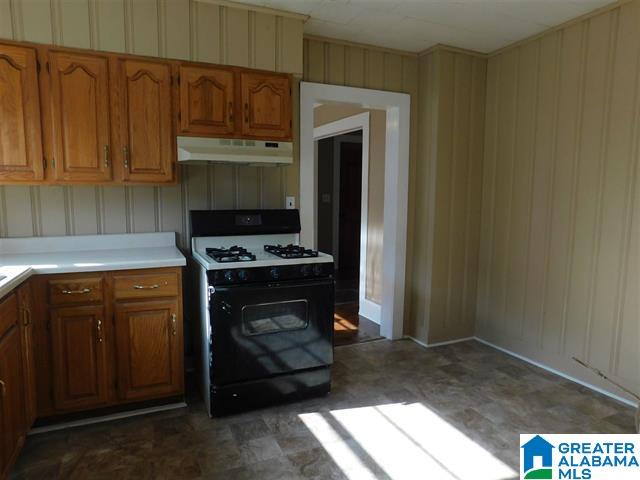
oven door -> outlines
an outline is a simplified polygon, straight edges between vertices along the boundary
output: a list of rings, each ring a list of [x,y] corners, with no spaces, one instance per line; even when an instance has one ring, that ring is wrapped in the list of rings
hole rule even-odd
[[[211,382],[219,386],[300,370],[330,365],[333,360],[334,283],[332,278],[314,281],[216,287],[210,299],[211,339]]]

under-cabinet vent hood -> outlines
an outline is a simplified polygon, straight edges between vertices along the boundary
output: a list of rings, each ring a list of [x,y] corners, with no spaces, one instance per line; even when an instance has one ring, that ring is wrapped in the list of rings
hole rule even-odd
[[[289,165],[293,163],[293,144],[288,142],[210,138],[198,137],[187,137],[177,136],[178,158],[179,163],[207,163],[211,162],[266,166],[271,165]]]

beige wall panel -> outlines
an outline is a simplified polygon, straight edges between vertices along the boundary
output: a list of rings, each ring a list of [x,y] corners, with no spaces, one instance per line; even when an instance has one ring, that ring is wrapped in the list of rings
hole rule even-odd
[[[365,58],[366,75],[365,80],[365,84],[366,88],[382,90],[384,88],[385,70],[384,58],[385,54],[384,52],[377,50],[367,50]]]
[[[521,253],[528,250],[531,209],[531,197],[533,172],[534,138],[537,110],[538,75],[540,42],[531,42],[517,49],[517,76],[518,80],[513,147],[513,162],[511,204],[507,248],[502,254],[506,257],[507,264],[506,269],[505,327],[510,334],[521,336],[523,327],[523,313],[527,273],[527,256]]]
[[[522,325],[522,336],[531,342],[538,344],[542,330],[542,320],[544,312],[546,273],[546,263],[548,256],[550,232],[549,223],[554,167],[556,161],[554,143],[557,127],[557,109],[559,89],[559,73],[560,33],[543,37],[539,43],[539,51],[537,79],[536,112],[535,124],[532,131],[535,136],[532,148],[533,164],[532,168],[531,203],[528,242],[529,247],[526,261],[525,294]]]
[[[95,214],[98,212],[97,193],[98,187],[90,186],[77,186],[69,189],[69,195],[71,215],[71,232],[78,235],[87,234],[97,234],[99,231],[99,215]]]
[[[39,216],[40,234],[44,236],[51,236],[68,234],[68,224],[64,206],[65,204],[65,187],[59,186],[44,186],[32,188],[37,191],[37,197],[34,202],[34,206],[38,209]]]
[[[365,53],[363,48],[355,47],[349,47],[346,49],[345,84],[354,87],[363,87],[365,83],[364,79],[365,69],[364,59],[365,57]]]
[[[6,236],[13,237],[17,237],[30,236],[34,235],[34,220],[31,206],[32,204],[31,192],[28,187],[12,186],[5,186],[3,193],[4,204],[1,209],[4,215],[4,220],[3,225],[6,231]]]
[[[602,198],[601,181],[603,173],[602,167],[603,129],[605,129],[608,92],[608,87],[610,20],[609,15],[601,15],[589,21],[587,33],[585,80],[580,130],[576,153],[579,157],[578,165],[574,215],[572,219],[572,244],[570,250],[570,268],[567,280],[566,320],[565,353],[584,358],[590,325],[589,321],[594,273],[594,259],[597,249],[598,209]]]
[[[296,19],[285,17],[277,17],[278,46],[277,67],[278,71],[287,72],[302,76],[303,72],[303,42],[300,40],[303,36],[303,22]]]
[[[55,6],[56,17],[58,17],[58,24],[60,35],[60,43],[68,47],[87,48],[91,48],[90,21],[89,0],[55,0],[51,3]]]
[[[159,17],[158,4],[156,0],[129,0],[128,5],[129,34],[130,44],[129,50],[132,53],[143,55],[158,56],[159,52],[159,40],[158,21]]]
[[[259,188],[259,168],[246,166],[236,167],[237,195],[237,208],[258,208],[260,199]]]
[[[167,57],[186,60],[190,60],[190,4],[189,0],[160,0],[159,7],[161,15],[162,24],[161,49],[160,54]]]
[[[96,44],[94,48],[117,52],[126,52],[125,15],[124,2],[92,0],[94,5],[96,22]]]
[[[128,210],[127,197],[130,189],[120,186],[112,186],[110,187],[101,187],[101,202],[102,210],[100,215],[102,223],[102,233],[114,234],[117,233],[128,233],[128,219],[129,215]]]
[[[327,64],[326,81],[330,84],[341,85],[345,85],[345,51],[346,49],[344,45],[330,43],[327,47]]]
[[[131,220],[132,232],[139,233],[153,232],[159,230],[158,205],[158,193],[159,187],[136,187],[130,189],[131,213]]]
[[[195,27],[192,31],[193,39],[193,47],[192,52],[194,60],[215,63],[224,63],[221,53],[222,51],[221,42],[222,36],[221,29],[220,6],[197,2],[192,2],[192,21]]]
[[[253,56],[252,66],[256,68],[268,70],[277,70],[276,65],[277,50],[276,27],[276,17],[267,14],[255,13],[253,16],[253,35],[252,58]]]
[[[324,83],[325,81],[325,43],[315,40],[307,40],[305,40],[306,46],[305,59],[306,65],[305,64],[304,81]]]
[[[10,0],[0,0],[0,38],[11,39],[14,37],[12,22],[11,7]]]
[[[214,200],[213,204],[215,209],[228,209],[235,208],[236,204],[236,186],[234,173],[235,167],[224,165],[216,165],[211,167],[213,174],[213,180]]]
[[[489,61],[487,115],[481,253],[482,274],[479,282],[477,334],[493,343],[619,394],[611,385],[602,382],[570,360],[573,355],[583,358],[632,389],[640,388],[640,333],[638,323],[640,288],[638,174],[640,126],[640,108],[638,50],[640,42],[640,2],[634,1],[498,54]],[[508,298],[506,314],[500,321],[502,304],[500,279],[505,269],[494,257],[506,248],[527,258],[525,267],[512,256],[507,269]],[[515,54],[518,58],[517,75],[505,74],[505,66]],[[515,147],[511,159],[500,149],[515,136]],[[499,169],[508,167],[508,159],[513,161],[512,174],[500,179]],[[510,215],[506,216],[501,204],[504,198],[512,198]],[[529,200],[517,197],[530,181]],[[527,94],[533,77],[538,81],[535,95]],[[506,322],[521,323],[520,331],[509,328]],[[516,118],[516,127],[511,133],[507,128]],[[523,304],[520,285],[525,285]],[[496,184],[488,181],[495,172]],[[510,100],[514,92],[521,101]],[[536,100],[532,106],[524,97]],[[518,224],[523,218],[529,225]]]
[[[14,6],[13,14],[15,18],[14,23],[17,27],[14,33],[16,39],[21,40],[44,43],[60,43],[59,31],[54,34],[53,27],[51,6],[51,2],[40,2],[24,0],[18,0],[13,2]]]
[[[249,14],[248,10],[238,9],[224,8],[223,12],[225,39],[225,63],[232,65],[247,67],[250,66],[249,57]]]
[[[282,167],[265,167],[261,169],[261,193],[260,204],[261,208],[284,208],[284,197],[282,180],[283,178]]]
[[[385,53],[385,68],[384,89],[392,91],[403,91],[403,70],[402,66],[403,62],[403,57],[397,54]]]
[[[184,222],[182,207],[182,189],[181,185],[159,187],[158,195],[159,201],[158,205],[159,231],[170,231],[179,232],[181,237],[183,234]],[[184,238],[179,238],[179,244],[183,244]]]

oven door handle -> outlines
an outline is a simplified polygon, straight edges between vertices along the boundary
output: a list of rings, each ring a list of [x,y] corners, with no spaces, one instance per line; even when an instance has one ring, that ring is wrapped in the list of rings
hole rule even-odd
[[[227,292],[235,292],[245,290],[250,290],[270,288],[307,288],[329,286],[333,286],[335,281],[331,278],[324,278],[324,279],[301,281],[296,280],[292,281],[273,282],[258,284],[243,284],[235,285],[215,286],[212,295],[223,294]]]

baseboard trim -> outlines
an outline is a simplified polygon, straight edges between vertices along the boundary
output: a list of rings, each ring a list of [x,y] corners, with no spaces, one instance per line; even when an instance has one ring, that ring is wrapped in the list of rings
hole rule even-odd
[[[560,371],[536,361],[490,342],[479,337],[473,337],[473,339],[479,342],[523,361],[575,383],[625,404],[635,408],[639,407],[636,403],[632,401],[584,381],[578,379]]]
[[[106,422],[154,413],[188,407],[185,401],[176,403],[145,408],[124,412],[116,413],[102,416],[67,422],[57,424],[48,426],[34,428],[28,432],[29,436],[66,429]]]
[[[379,325],[380,325],[381,321],[381,306],[365,298],[363,300],[362,297],[359,301],[359,315],[360,315]]]
[[[448,341],[433,343],[429,344],[419,340],[414,337],[405,334],[404,338],[409,339],[421,346],[428,348],[438,347],[443,346],[460,343],[476,339],[474,337],[467,337]]]

